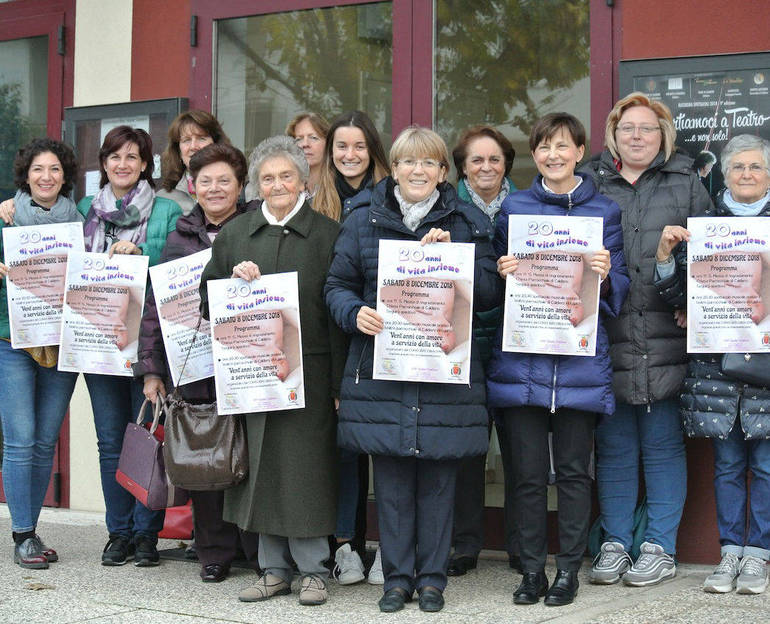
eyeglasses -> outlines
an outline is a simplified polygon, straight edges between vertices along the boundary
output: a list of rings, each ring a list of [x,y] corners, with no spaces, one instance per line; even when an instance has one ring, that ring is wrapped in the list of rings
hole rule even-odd
[[[748,165],[739,164],[735,164],[730,166],[730,172],[737,175],[742,175],[747,169],[752,174],[760,174],[768,169],[762,165],[758,163],[752,163]]]
[[[321,141],[321,138],[316,135],[310,134],[312,135],[299,135],[294,138],[295,144],[299,145],[301,143],[307,139],[310,143],[317,143]]]
[[[414,169],[420,164],[424,170],[435,170],[444,165],[443,164],[433,159],[421,159],[405,158],[397,161],[397,163],[408,169]]]
[[[632,135],[638,129],[642,135],[650,135],[655,132],[661,130],[660,126],[642,125],[637,126],[633,124],[624,124],[617,127],[617,129],[621,134],[628,135]]]

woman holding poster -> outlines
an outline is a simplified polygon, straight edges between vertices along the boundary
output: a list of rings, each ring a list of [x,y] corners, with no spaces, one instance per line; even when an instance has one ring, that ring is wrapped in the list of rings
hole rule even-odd
[[[486,398],[481,364],[477,349],[472,350],[469,387],[461,384],[374,380],[374,337],[384,329],[382,316],[376,312],[380,240],[391,239],[423,244],[452,242],[475,243],[473,305],[476,310],[487,310],[498,305],[502,287],[494,274],[494,258],[490,240],[491,225],[487,216],[458,199],[454,189],[445,181],[450,159],[445,143],[434,131],[412,126],[398,136],[389,152],[393,173],[356,200],[358,205],[345,220],[337,243],[325,290],[327,303],[339,326],[353,336],[342,385],[337,442],[344,448],[372,455],[382,563],[385,581],[379,607],[382,612],[396,612],[418,592],[422,611],[439,611],[443,606],[452,534],[452,518],[456,472],[460,458],[485,453],[488,444]],[[446,307],[436,310],[434,324],[444,326],[437,337],[443,348],[450,348],[458,335],[444,317],[452,303],[446,300]],[[439,257],[441,245],[431,245],[432,255]],[[418,297],[426,294],[409,291]]]
[[[38,519],[50,478],[57,439],[78,374],[57,371],[58,346],[47,346],[16,350],[11,347],[6,282],[9,273],[0,237],[0,369],[0,416],[3,438],[3,486],[10,513],[14,544],[14,562],[25,568],[43,569],[58,559],[56,551],[44,545],[35,532]],[[82,218],[69,196],[74,184],[77,167],[75,157],[70,147],[53,139],[44,138],[34,140],[19,150],[14,161],[14,181],[18,190],[13,200],[14,209],[13,226],[27,226],[54,223],[81,222]],[[0,221],[0,230],[8,226]]]
[[[573,324],[578,324],[583,316],[581,283],[601,280],[596,347],[594,356],[558,355],[502,351],[499,344],[494,348],[487,379],[490,406],[501,408],[512,465],[511,491],[505,494],[514,498],[524,579],[514,593],[514,604],[535,604],[544,594],[547,607],[571,604],[578,590],[577,574],[585,551],[590,520],[591,494],[590,463],[596,417],[613,413],[615,407],[608,339],[602,319],[618,316],[630,282],[624,260],[620,210],[616,203],[599,194],[589,176],[575,173],[575,167],[584,155],[586,135],[582,123],[567,113],[551,113],[537,122],[530,133],[529,146],[539,172],[529,189],[509,196],[503,203],[497,224],[494,242],[500,276],[519,275],[535,257],[535,267],[549,263],[538,254],[521,257],[509,252],[509,215],[534,215],[528,222],[547,225],[549,216],[582,217],[603,218],[602,250],[589,254],[562,254],[565,259],[557,270],[571,279],[557,287],[566,293],[565,313]],[[553,432],[553,455],[559,504],[558,518],[560,551],[556,556],[557,574],[550,588],[544,570],[547,551],[547,480],[549,469],[549,431]]]
[[[686,457],[677,397],[686,370],[687,356],[684,330],[676,326],[671,305],[662,299],[653,281],[660,234],[686,225],[687,217],[702,216],[712,206],[707,192],[692,168],[692,159],[675,151],[676,132],[668,107],[637,92],[618,100],[607,118],[605,134],[606,149],[585,167],[601,193],[617,202],[623,213],[624,250],[631,278],[629,295],[618,318],[607,320],[613,369],[613,387],[618,403],[614,416],[602,420],[596,431],[597,479],[602,527],[606,536],[589,577],[594,584],[613,584],[621,579],[630,586],[647,586],[675,576],[676,538],[686,495]],[[631,561],[633,519],[638,500],[640,466],[644,471],[649,520],[637,561]]]
[[[151,266],[158,263],[168,235],[174,228],[181,211],[176,202],[156,196],[154,190],[152,144],[150,136],[144,130],[119,125],[108,132],[99,152],[101,176],[99,192],[94,196],[86,196],[78,203],[78,209],[85,217],[84,231],[86,251],[98,253],[146,255]],[[109,539],[102,554],[102,566],[120,566],[133,556],[135,566],[158,566],[157,535],[163,525],[164,512],[152,512],[140,503],[114,479],[126,426],[136,418],[143,399],[141,383],[132,378],[103,374],[85,373],[85,378],[91,400],[98,443],[102,487],[106,509],[106,521]]]
[[[725,593],[735,589],[742,594],[760,594],[768,585],[767,562],[770,556],[770,414],[767,410],[770,399],[768,389],[756,383],[745,383],[722,372],[720,365],[722,354],[691,354],[681,397],[681,406],[685,431],[689,437],[704,437],[713,439],[716,507],[722,558],[720,563],[703,584],[706,592]],[[744,134],[733,137],[721,151],[721,168],[728,187],[717,194],[715,217],[765,217],[770,215],[770,142],[759,137]],[[681,304],[685,284],[683,271],[658,280],[662,296]],[[758,259],[755,285],[760,286],[767,278],[765,261]],[[767,305],[755,290],[750,296],[763,308]],[[746,481],[749,468],[752,474],[750,490]],[[757,319],[765,317],[767,313],[757,311]],[[740,294],[731,286],[728,295]],[[768,357],[764,354],[754,354],[762,361]]]
[[[310,169],[303,153],[290,137],[278,136],[266,139],[255,148],[249,169],[250,183],[259,189],[262,206],[229,222],[214,241],[211,260],[205,268],[201,283],[202,316],[209,318],[209,280],[240,278],[251,281],[272,273],[297,272],[305,407],[245,414],[249,455],[249,475],[243,482],[225,492],[224,519],[247,531],[259,532],[259,565],[263,572],[255,585],[240,592],[239,599],[248,603],[291,593],[292,557],[301,574],[299,600],[302,605],[321,605],[328,599],[326,560],[329,556],[328,537],[335,529],[337,484],[335,429],[335,405],[346,349],[345,337],[329,316],[323,300],[323,287],[339,225],[311,208],[304,191]],[[287,372],[289,340],[284,341],[283,319],[278,315],[276,323],[264,326],[271,330],[256,341],[243,340],[243,347],[260,356],[272,349],[277,376],[282,381]],[[244,328],[235,324],[233,332]]]
[[[185,257],[210,248],[223,226],[246,210],[237,201],[246,178],[247,168],[246,159],[239,150],[227,144],[213,144],[203,148],[188,159],[188,169],[194,185],[197,202],[190,213],[179,218],[176,224],[176,230],[170,233],[161,257],[161,263]],[[194,507],[194,531],[198,558],[201,564],[200,576],[204,582],[222,582],[227,576],[232,562],[236,557],[240,545],[250,562],[256,566],[257,536],[246,531],[239,531],[238,527],[222,519],[224,491],[190,491]],[[155,294],[151,290],[146,301],[139,340],[138,362],[133,365],[134,376],[143,380],[145,398],[155,402],[159,395],[164,396],[171,377],[168,371],[167,352],[164,346]],[[216,400],[213,377],[181,385],[179,391],[183,399],[191,403],[212,403]],[[190,322],[195,328],[198,315]],[[197,294],[198,284],[193,284],[194,289]],[[173,301],[163,305],[174,306]]]

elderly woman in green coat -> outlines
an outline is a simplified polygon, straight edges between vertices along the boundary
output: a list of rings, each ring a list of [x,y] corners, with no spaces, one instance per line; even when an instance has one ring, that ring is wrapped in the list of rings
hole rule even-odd
[[[201,292],[203,316],[209,318],[206,280],[236,277],[251,281],[265,274],[294,271],[298,273],[305,397],[306,408],[276,412],[247,414],[246,419],[250,469],[247,480],[226,492],[224,518],[245,530],[259,532],[259,564],[263,572],[255,585],[240,592],[240,601],[260,601],[291,593],[292,559],[297,563],[301,576],[299,602],[306,605],[323,604],[327,599],[325,560],[330,557],[327,536],[335,532],[337,487],[336,404],[347,348],[345,336],[329,316],[323,298],[323,288],[339,225],[311,208],[305,192],[309,171],[304,155],[289,137],[277,136],[265,140],[254,149],[249,174],[251,184],[258,189],[262,205],[226,224],[214,242],[211,259],[202,276]]]

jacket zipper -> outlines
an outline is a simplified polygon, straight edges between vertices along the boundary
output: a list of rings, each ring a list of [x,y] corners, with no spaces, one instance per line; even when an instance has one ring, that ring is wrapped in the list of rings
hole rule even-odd
[[[557,373],[558,361],[554,361],[553,367],[552,384],[552,396],[550,412],[553,414],[556,410],[556,404],[555,406],[556,398],[556,383]]]
[[[369,344],[369,341],[367,341],[362,349],[357,365],[355,373],[355,384],[358,385],[360,377],[360,370],[364,356]]]

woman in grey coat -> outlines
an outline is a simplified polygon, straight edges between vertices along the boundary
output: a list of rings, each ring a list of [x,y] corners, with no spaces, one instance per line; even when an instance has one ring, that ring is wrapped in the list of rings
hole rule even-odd
[[[675,322],[672,306],[662,299],[653,281],[656,259],[667,262],[677,240],[671,236],[683,229],[688,217],[703,215],[712,203],[692,166],[692,159],[675,151],[676,130],[668,107],[637,92],[618,100],[607,119],[605,137],[606,150],[584,169],[592,176],[599,192],[615,201],[621,207],[625,255],[632,285],[619,317],[606,320],[614,376],[613,389],[618,403],[614,415],[603,419],[596,432],[597,481],[602,524],[606,537],[590,575],[591,582],[608,585],[623,579],[627,585],[646,586],[675,575],[676,538],[686,495],[686,458],[677,398],[687,365],[685,333]],[[637,504],[640,467],[644,470],[649,520],[637,562],[630,559],[634,510]],[[659,245],[662,231],[667,232],[664,244]]]

